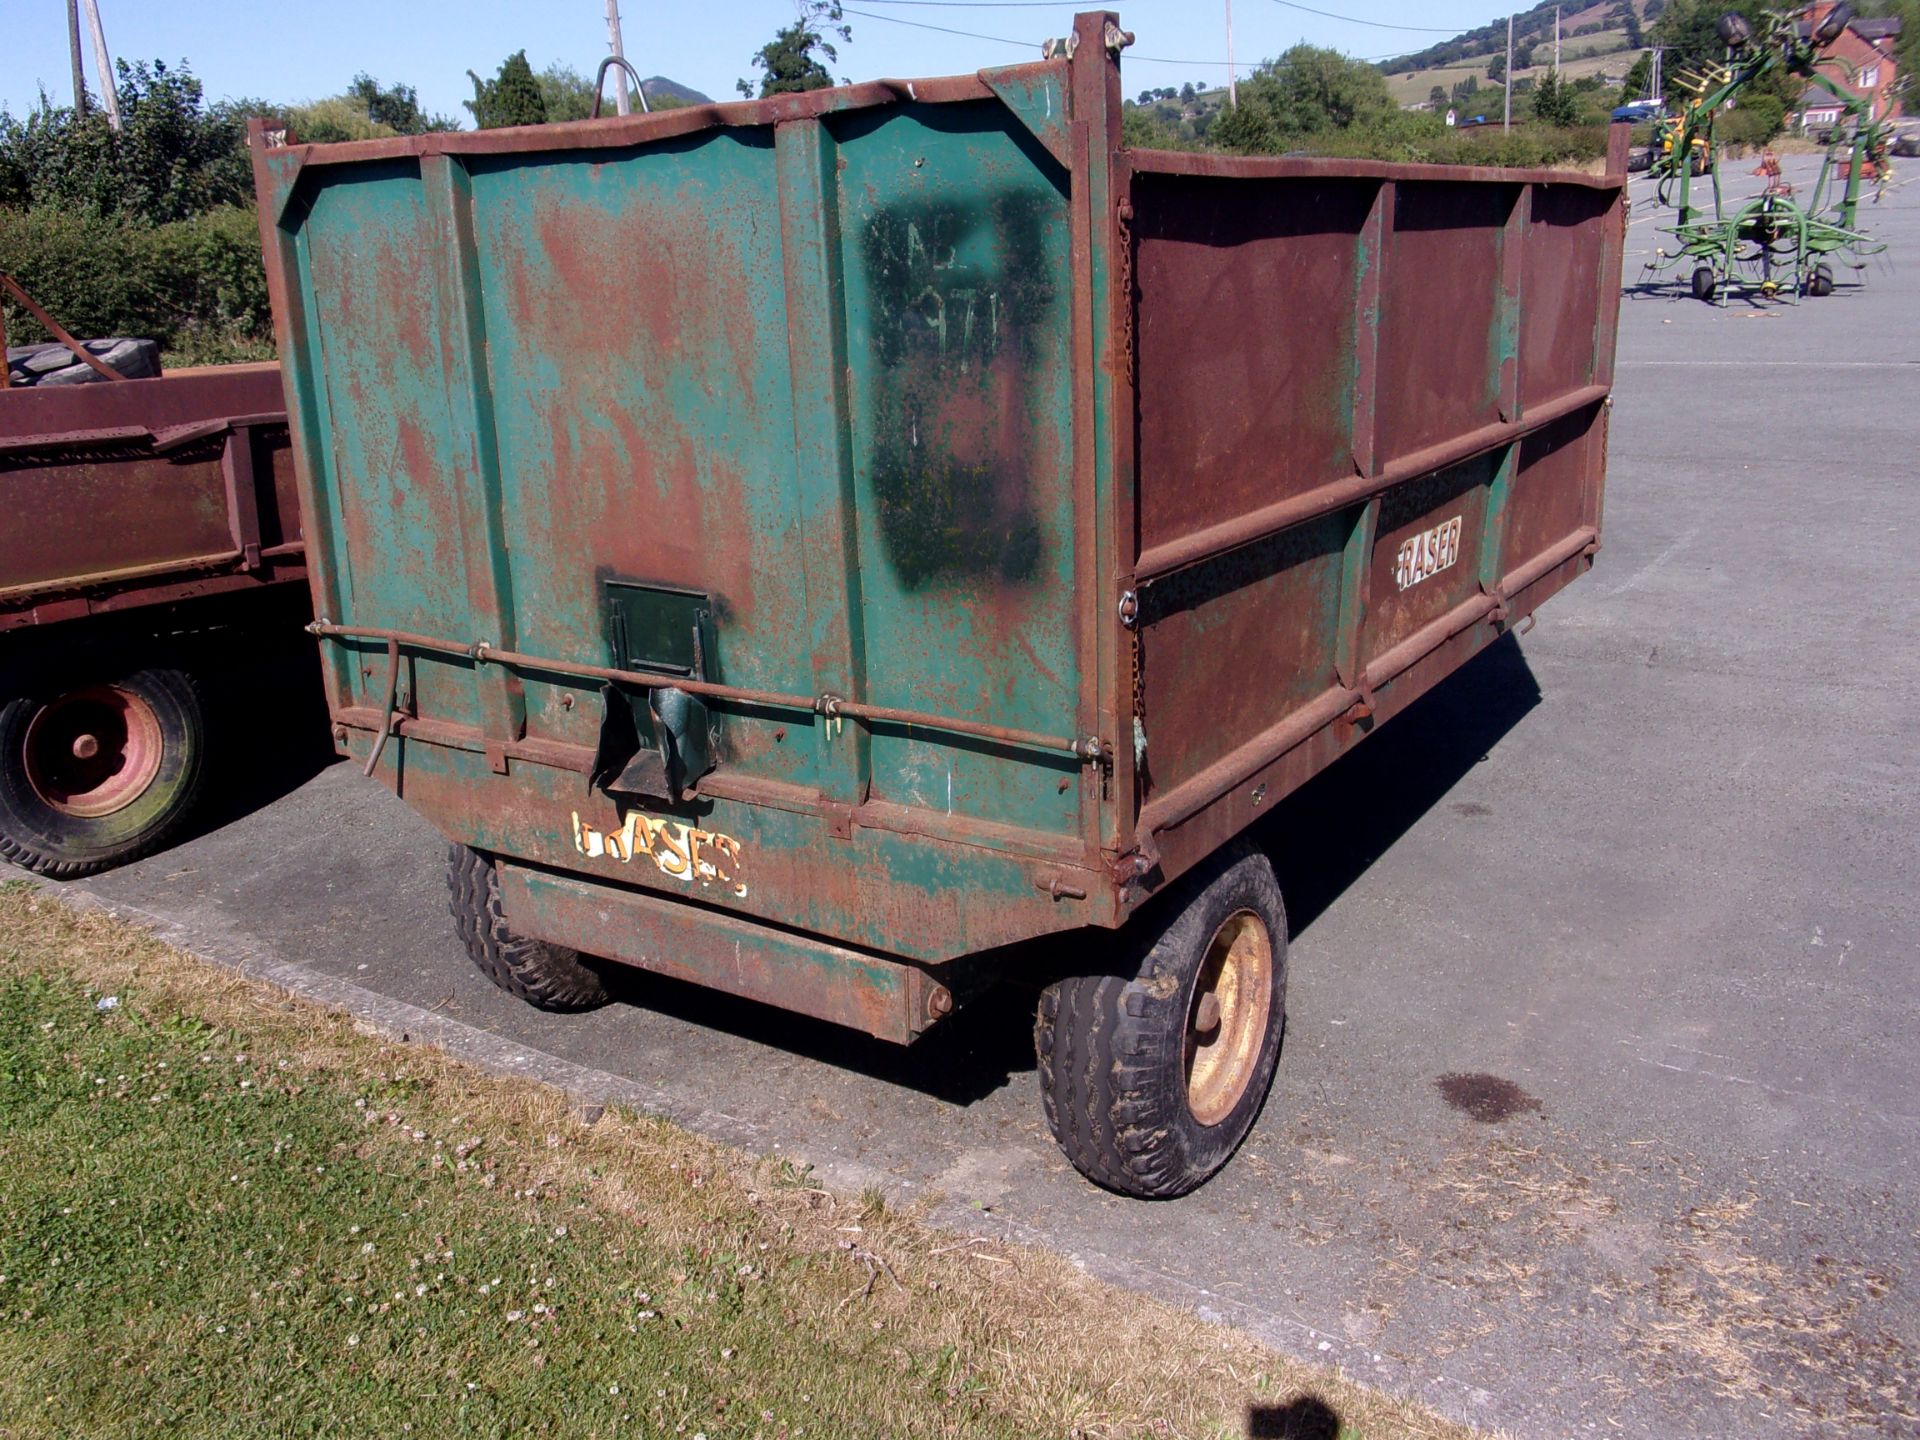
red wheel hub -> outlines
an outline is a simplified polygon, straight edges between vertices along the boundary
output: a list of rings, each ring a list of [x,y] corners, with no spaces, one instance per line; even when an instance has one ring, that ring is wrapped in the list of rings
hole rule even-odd
[[[100,686],[68,693],[47,704],[31,719],[24,740],[25,775],[36,796],[51,808],[76,818],[101,818],[125,809],[146,793],[159,773],[163,751],[162,730],[156,713],[144,698],[116,686]]]

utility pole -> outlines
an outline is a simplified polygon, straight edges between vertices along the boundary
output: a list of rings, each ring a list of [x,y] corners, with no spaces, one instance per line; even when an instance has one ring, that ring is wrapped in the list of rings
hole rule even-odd
[[[1649,79],[1648,98],[1658,100],[1663,97],[1662,59],[1663,47],[1655,46],[1651,52],[1652,60]]]
[[[1225,0],[1226,47],[1229,74],[1228,85],[1230,108],[1237,108],[1237,84],[1234,60],[1232,16],[1231,0]]]
[[[1554,69],[1556,73],[1560,70],[1561,62],[1561,7],[1556,6],[1555,13],[1554,36]]]
[[[102,92],[102,97],[112,130],[117,133],[123,129],[112,65],[106,42],[97,0],[83,0],[89,23]]]
[[[1512,65],[1513,55],[1513,15],[1508,19],[1505,67],[1503,74],[1503,129],[1510,130],[1511,122],[1511,97],[1513,85]]]
[[[618,5],[618,0],[606,0],[606,11],[611,55],[624,60],[624,53]],[[630,115],[631,109],[627,73],[623,64],[614,67],[616,78],[616,101],[617,113],[622,116]]]
[[[67,0],[67,16],[73,96],[73,108],[77,118],[84,118],[87,112],[82,46],[79,27],[79,0]]]

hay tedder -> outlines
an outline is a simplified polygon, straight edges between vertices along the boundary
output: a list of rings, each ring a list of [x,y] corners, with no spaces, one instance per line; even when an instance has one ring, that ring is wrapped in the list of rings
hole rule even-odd
[[[1867,258],[1887,248],[1859,226],[1859,207],[1869,181],[1877,191],[1887,182],[1892,135],[1868,99],[1858,97],[1836,82],[1829,71],[1847,68],[1845,60],[1826,54],[1852,19],[1850,7],[1840,4],[1802,32],[1799,12],[1770,12],[1755,23],[1738,14],[1723,15],[1718,30],[1728,47],[1728,63],[1679,77],[1694,97],[1675,119],[1671,146],[1656,148],[1651,170],[1659,203],[1676,209],[1675,223],[1661,228],[1677,242],[1661,248],[1646,267],[1647,274],[1686,273],[1695,297],[1724,304],[1734,289],[1765,299],[1828,295],[1834,290],[1836,263],[1863,272]],[[1828,91],[1842,107],[1846,121],[1834,128],[1810,196],[1800,200],[1769,156],[1757,172],[1768,180],[1760,194],[1731,206],[1726,199],[1713,136],[1714,117],[1763,77],[1784,72]],[[1716,157],[1706,171],[1712,186],[1712,208],[1694,204],[1691,181],[1697,170],[1688,159],[1700,150]]]

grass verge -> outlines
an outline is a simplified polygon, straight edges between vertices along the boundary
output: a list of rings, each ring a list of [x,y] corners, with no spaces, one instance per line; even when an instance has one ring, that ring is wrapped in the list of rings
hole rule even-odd
[[[840,1197],[785,1163],[759,1161],[633,1113],[581,1114],[559,1093],[373,1036],[350,1019],[200,963],[107,916],[77,914],[26,884],[0,885],[0,1436],[300,1435],[822,1437],[883,1436],[1469,1436],[1423,1409],[1284,1358],[1235,1333],[1097,1283],[1051,1255],[939,1232],[869,1196]]]

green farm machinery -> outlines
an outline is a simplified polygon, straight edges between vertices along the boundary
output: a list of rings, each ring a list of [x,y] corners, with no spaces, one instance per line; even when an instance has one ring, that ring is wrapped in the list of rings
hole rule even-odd
[[[1722,16],[1718,31],[1728,47],[1728,63],[1680,78],[1695,97],[1671,123],[1671,146],[1656,145],[1651,170],[1659,203],[1676,209],[1675,223],[1660,228],[1677,243],[1662,247],[1646,268],[1649,275],[1673,271],[1687,274],[1694,297],[1724,305],[1733,289],[1766,299],[1828,295],[1834,288],[1836,263],[1862,272],[1867,258],[1887,248],[1860,227],[1859,208],[1869,179],[1877,187],[1886,184],[1892,136],[1869,98],[1857,97],[1826,72],[1847,68],[1844,60],[1826,53],[1851,21],[1851,9],[1840,4],[1824,14],[1802,34],[1800,12],[1770,12],[1755,22],[1735,13]],[[1803,203],[1780,176],[1778,164],[1768,154],[1758,172],[1768,178],[1763,192],[1733,206],[1726,200],[1713,133],[1715,117],[1763,77],[1783,72],[1829,92],[1843,112],[1843,122],[1833,128],[1812,193]],[[1690,157],[1701,152],[1714,157],[1706,171],[1712,187],[1711,209],[1694,203]]]

